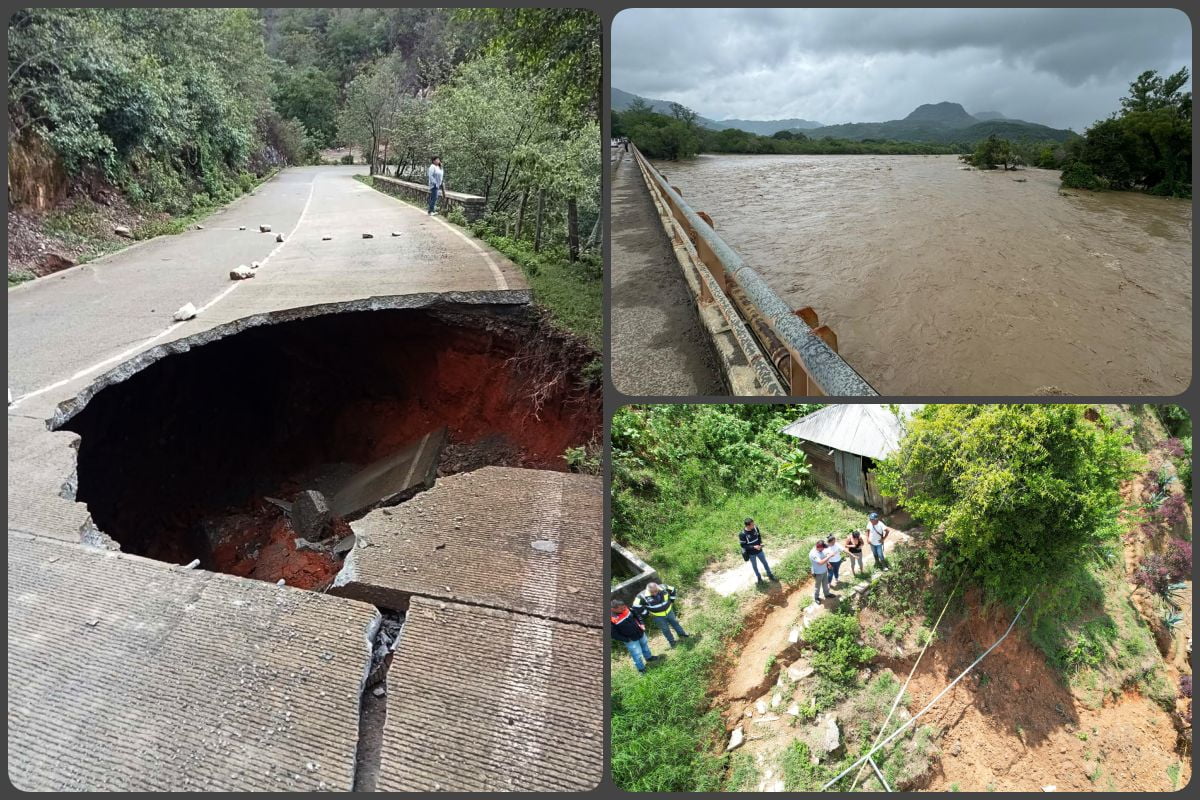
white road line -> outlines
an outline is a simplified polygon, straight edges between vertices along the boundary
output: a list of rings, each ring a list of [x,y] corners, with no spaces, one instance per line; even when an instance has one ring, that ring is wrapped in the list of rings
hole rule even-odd
[[[175,322],[163,331],[148,338],[128,349],[79,371],[67,378],[18,397],[7,407],[10,411],[25,401],[62,387],[111,365],[120,362],[145,349],[157,341],[167,336],[188,322],[186,321]],[[285,237],[260,263],[261,270],[291,239],[302,223],[309,209],[314,192],[318,174],[314,174],[308,197],[295,226]],[[243,282],[239,281],[224,289],[197,310],[198,315],[214,306],[240,286]]]

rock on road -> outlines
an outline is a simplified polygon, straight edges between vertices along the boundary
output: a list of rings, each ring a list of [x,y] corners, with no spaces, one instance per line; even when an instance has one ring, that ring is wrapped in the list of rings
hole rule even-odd
[[[256,313],[377,296],[426,292],[528,289],[519,269],[503,256],[445,222],[353,179],[362,167],[292,167],[204,220],[203,229],[147,240],[122,251],[21,286],[8,292],[9,389],[27,414],[47,411],[46,403],[24,403],[25,396],[74,377],[91,379],[104,370],[95,366],[126,353]],[[230,282],[229,271],[254,261],[263,263],[253,280]],[[202,311],[196,319],[176,324],[171,315],[189,301]],[[52,391],[54,403],[73,393]],[[259,225],[271,225],[271,233],[259,233]]]

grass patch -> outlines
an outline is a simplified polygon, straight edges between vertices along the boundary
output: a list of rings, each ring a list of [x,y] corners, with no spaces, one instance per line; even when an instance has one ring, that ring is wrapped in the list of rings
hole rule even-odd
[[[706,694],[714,662],[725,649],[727,640],[737,634],[741,620],[736,598],[713,598],[689,620],[691,639],[675,648],[664,661],[652,663],[644,675],[636,673],[622,645],[613,649],[611,734],[612,740],[612,774],[615,784],[628,791],[718,791],[729,757],[720,753],[725,729],[718,711],[710,708]]]
[[[753,756],[746,752],[738,752],[731,757],[729,765],[729,773],[722,791],[731,792],[744,792],[756,790],[759,779],[759,772]]]
[[[19,270],[8,273],[8,287],[11,288],[26,282],[32,280],[36,277],[33,273],[25,270]]]
[[[715,562],[728,560],[732,566],[741,560],[737,536],[745,516],[753,516],[763,533],[766,553],[775,574],[785,581],[796,580],[808,571],[807,549],[802,545],[814,540],[818,534],[845,530],[860,516],[848,506],[823,494],[789,495],[779,492],[766,492],[759,494],[734,494],[712,505],[679,508],[672,522],[650,530],[625,543],[633,547],[662,573],[674,576],[673,583],[684,586],[693,585],[702,572]],[[781,561],[772,559],[772,554],[794,543],[800,543],[802,550]]]

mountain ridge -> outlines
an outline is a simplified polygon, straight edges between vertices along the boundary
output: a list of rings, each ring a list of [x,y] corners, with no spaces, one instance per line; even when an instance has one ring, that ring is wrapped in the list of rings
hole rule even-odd
[[[973,143],[993,134],[1011,139],[1064,141],[1076,134],[1068,129],[1058,129],[1038,123],[1008,117],[999,112],[987,111],[972,115],[959,103],[943,101],[918,106],[903,119],[878,122],[857,122],[803,127],[784,123],[811,123],[806,120],[730,120],[718,121],[702,116],[697,117],[698,124],[711,130],[736,128],[767,137],[782,130],[800,132],[812,138],[830,137],[858,141],[871,139],[944,144]],[[612,87],[612,109],[618,111],[625,110],[640,96]],[[641,98],[657,113],[670,114],[670,101]]]

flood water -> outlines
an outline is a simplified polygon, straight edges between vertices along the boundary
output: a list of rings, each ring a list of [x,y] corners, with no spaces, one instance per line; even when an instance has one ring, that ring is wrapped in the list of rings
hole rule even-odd
[[[656,164],[694,209],[709,212],[720,235],[792,307],[812,306],[838,336],[840,353],[881,393],[916,395],[1023,395],[1035,393],[1173,395],[1187,388],[1191,375],[1191,202],[1125,192],[1059,194],[1058,171],[966,171],[955,156],[722,156]]]

